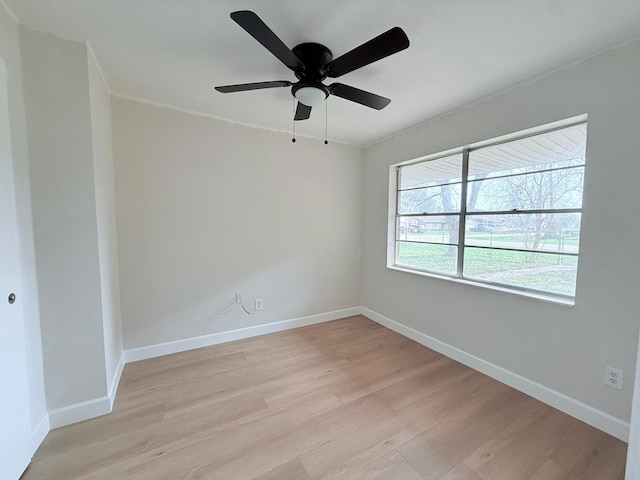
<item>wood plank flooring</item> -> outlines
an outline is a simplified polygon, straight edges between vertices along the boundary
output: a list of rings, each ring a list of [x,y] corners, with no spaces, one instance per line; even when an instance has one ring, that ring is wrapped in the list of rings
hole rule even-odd
[[[50,432],[22,479],[73,480],[167,479],[282,480],[334,479],[392,480],[623,480],[627,444],[401,336],[361,316],[355,317],[134,363],[126,364],[112,414]]]

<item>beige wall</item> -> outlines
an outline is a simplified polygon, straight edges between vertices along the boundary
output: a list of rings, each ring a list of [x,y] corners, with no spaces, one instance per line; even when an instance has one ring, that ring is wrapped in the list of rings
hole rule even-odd
[[[637,186],[640,175],[638,121],[640,114],[640,42],[635,42],[496,95],[418,126],[366,149],[364,166],[363,305],[393,320],[625,421],[629,421],[639,318],[636,301],[640,256],[637,252],[640,229],[635,210],[640,203],[640,190]],[[389,164],[465,145],[585,113],[588,117],[588,139],[583,221],[576,301],[575,307],[561,306],[515,295],[386,269]],[[605,364],[623,369],[627,382],[622,392],[603,385]]]
[[[362,160],[359,148],[301,138],[294,144],[286,134],[246,127],[113,97],[112,107],[119,251],[125,348],[132,348],[343,309],[360,305],[361,184]],[[239,306],[219,319],[213,315],[233,297],[236,291],[244,291],[252,315],[246,315]],[[254,298],[263,298],[264,310],[253,313]]]
[[[49,412],[106,396],[105,348],[103,334],[100,273],[94,180],[92,133],[86,46],[21,28],[21,45],[28,132],[34,226],[47,401]]]

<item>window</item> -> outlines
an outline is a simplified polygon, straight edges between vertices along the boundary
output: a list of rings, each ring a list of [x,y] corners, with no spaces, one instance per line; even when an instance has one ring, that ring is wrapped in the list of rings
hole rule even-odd
[[[430,273],[518,290],[542,293],[572,299],[575,295],[579,249],[587,127],[585,122],[537,134],[483,146],[474,146],[427,159],[393,166],[391,173],[396,175],[393,190],[393,249],[390,253],[390,267]]]

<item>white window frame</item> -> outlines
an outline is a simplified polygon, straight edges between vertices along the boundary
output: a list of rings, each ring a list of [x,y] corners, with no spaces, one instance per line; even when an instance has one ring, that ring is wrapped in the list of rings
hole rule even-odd
[[[526,130],[480,142],[436,153],[390,165],[389,170],[389,192],[387,242],[387,268],[404,272],[500,291],[512,293],[555,303],[571,306],[575,305],[575,295],[566,295],[558,293],[553,293],[517,286],[504,284],[478,279],[470,279],[463,276],[466,223],[467,216],[487,214],[487,212],[467,213],[467,188],[470,183],[468,179],[469,156],[470,152],[483,148],[494,146],[587,123],[587,114],[567,119]],[[431,161],[462,154],[460,211],[454,215],[459,216],[457,272],[451,275],[412,267],[395,263],[397,250],[397,232],[398,218],[410,216],[397,213],[397,203],[399,187],[399,167]],[[583,213],[583,208],[575,209],[542,209],[551,213]],[[490,212],[490,214],[509,214],[513,211]],[[579,258],[579,253],[569,255]],[[579,232],[582,233],[582,221]]]

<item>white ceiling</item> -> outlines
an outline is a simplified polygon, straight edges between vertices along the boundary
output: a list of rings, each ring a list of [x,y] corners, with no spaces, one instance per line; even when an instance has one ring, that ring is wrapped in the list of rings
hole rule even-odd
[[[336,57],[392,27],[401,26],[411,41],[409,49],[341,77],[339,81],[393,99],[386,109],[377,111],[331,96],[329,102],[329,139],[363,146],[446,111],[640,35],[640,0],[297,0],[5,0],[26,27],[73,40],[89,42],[113,94],[171,106],[245,124],[291,132],[292,100],[288,87],[227,94],[215,92],[212,86],[273,80],[296,80],[292,73],[229,17],[230,11],[253,10],[290,47],[310,41],[326,44]],[[310,120],[296,123],[296,133],[324,137],[324,112],[315,110]]]

